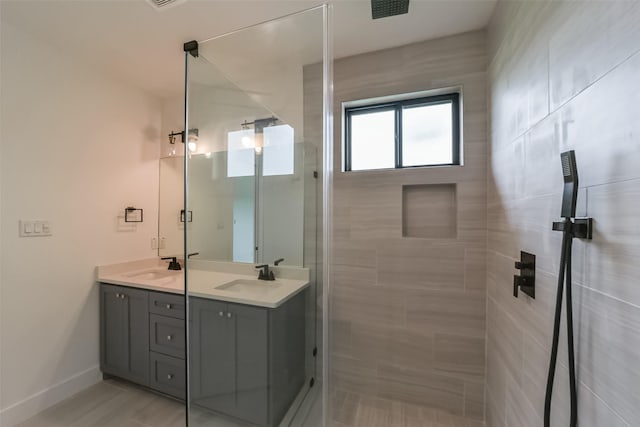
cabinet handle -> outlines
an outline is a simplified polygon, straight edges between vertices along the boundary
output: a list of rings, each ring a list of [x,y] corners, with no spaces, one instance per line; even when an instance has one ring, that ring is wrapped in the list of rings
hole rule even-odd
[[[231,318],[232,317],[232,313],[228,312],[227,315],[228,318]]]
[[[167,338],[168,341],[171,341],[172,339],[172,335],[168,335]]]
[[[118,293],[115,294],[116,298],[120,298],[120,294]]]
[[[124,299],[126,298],[126,295],[125,294],[121,294],[121,298]]]
[[[168,374],[167,377],[168,380],[172,380],[174,377],[174,375],[172,374]]]
[[[170,304],[166,304],[166,308],[169,309],[173,308],[172,307],[172,305]]]
[[[224,316],[224,312],[220,311],[219,314],[220,317],[223,317]]]

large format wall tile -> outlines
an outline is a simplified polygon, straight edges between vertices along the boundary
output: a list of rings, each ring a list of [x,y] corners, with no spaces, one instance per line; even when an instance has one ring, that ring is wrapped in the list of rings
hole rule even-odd
[[[339,406],[332,418],[341,425],[375,425],[386,418],[386,409],[361,402],[392,401],[418,408],[428,414],[434,408],[476,420],[484,419],[484,401],[487,213],[486,78],[485,33],[480,31],[336,60],[334,81],[335,159],[330,305],[331,329],[330,338],[331,391],[346,391],[360,395],[360,412],[354,416],[352,411]],[[371,171],[342,172],[341,105],[347,101],[428,90],[446,87],[463,87],[463,166]],[[422,417],[411,414],[412,423],[422,426]]]
[[[576,349],[579,366],[578,376],[582,383],[605,401],[616,412],[631,425],[640,420],[640,408],[635,400],[640,396],[640,367],[636,364],[640,358],[640,308],[589,289],[578,286],[574,292],[575,298],[579,303],[576,319],[578,331]]]
[[[388,241],[378,249],[378,282],[395,289],[402,288],[427,289],[431,288],[464,289],[464,247],[446,244],[434,244],[422,239],[396,239]]]
[[[640,251],[640,227],[635,225],[640,214],[640,120],[640,86],[637,79],[640,68],[640,3],[631,1],[596,2],[584,1],[499,2],[488,31],[490,57],[488,75],[490,112],[487,229],[487,289],[486,420],[488,426],[536,426],[542,423],[559,264],[561,233],[550,231],[560,212],[562,181],[559,153],[573,148],[576,152],[580,182],[577,215],[594,217],[594,239],[573,241],[573,286],[575,343],[578,378],[579,420],[580,426],[631,426],[640,424],[640,370],[636,367],[640,354],[638,268],[637,255]],[[563,426],[569,422],[566,320],[563,315],[552,409],[552,426]],[[537,255],[536,298],[512,297],[513,262],[517,260],[521,249]]]
[[[640,85],[635,82],[640,71],[640,52],[621,64],[604,76],[595,84],[587,88],[559,110],[556,116],[556,127],[561,129],[561,150],[574,149],[579,163],[581,187],[589,187],[638,178],[638,164],[640,164],[640,141],[637,136],[640,132],[640,123],[637,119],[640,102]],[[640,35],[635,41],[640,45]]]
[[[640,252],[640,225],[637,221],[640,217],[640,179],[629,181],[589,188],[587,193],[589,203],[588,214],[595,219],[594,236],[592,244],[585,245],[586,257],[585,261],[586,277],[585,282],[587,286],[640,307],[640,288],[637,281],[640,276],[640,264],[637,257]]]
[[[595,2],[585,1],[578,4],[574,2],[561,2],[554,15],[552,25],[556,26],[552,32],[549,47],[551,106],[555,109],[592,84],[640,49],[640,28],[637,24],[640,19],[640,3],[631,1]]]
[[[442,290],[433,290],[429,291],[404,291],[407,327],[416,330],[426,330],[482,338],[485,334],[485,291]]]

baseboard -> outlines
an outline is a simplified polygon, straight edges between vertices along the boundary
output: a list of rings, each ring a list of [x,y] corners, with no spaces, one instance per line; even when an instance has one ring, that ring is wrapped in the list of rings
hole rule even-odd
[[[0,426],[5,427],[13,427],[46,409],[96,383],[102,380],[99,366],[96,366],[79,373],[6,408],[0,410]]]
[[[316,413],[318,403],[322,409],[322,402],[317,401],[322,399],[322,387],[320,382],[315,382],[317,383],[302,396],[302,400],[299,404],[295,413],[286,425],[290,427],[310,427],[308,426],[318,427],[322,427],[322,412],[320,409],[319,413]],[[281,423],[281,427],[286,424]]]

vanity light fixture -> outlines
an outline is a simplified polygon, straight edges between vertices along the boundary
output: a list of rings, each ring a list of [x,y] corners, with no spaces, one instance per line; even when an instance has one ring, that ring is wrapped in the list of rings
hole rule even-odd
[[[197,149],[197,142],[199,138],[199,131],[196,127],[192,129],[189,129],[188,136],[188,142],[187,147],[190,152],[195,152]],[[172,132],[168,134],[170,144],[175,144],[176,136],[181,136],[181,142],[184,143],[185,141],[185,131],[176,132]]]
[[[257,155],[262,153],[264,141],[263,135],[263,131],[264,127],[274,126],[279,119],[273,115],[272,117],[261,119],[256,119],[252,122],[248,122],[245,120],[241,125],[243,130],[248,130],[249,126],[253,125],[255,133],[253,139],[246,135],[242,137],[242,145],[248,148],[253,147]]]
[[[241,139],[242,145],[247,148],[250,148],[254,146],[254,139],[247,135],[244,135]],[[249,130],[249,123],[245,120],[241,125],[243,131],[248,130]]]

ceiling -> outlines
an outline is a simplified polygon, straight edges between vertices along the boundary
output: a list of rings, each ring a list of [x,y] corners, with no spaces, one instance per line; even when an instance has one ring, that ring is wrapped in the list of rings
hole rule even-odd
[[[320,5],[323,0],[234,0],[230,1],[208,0],[182,0],[171,6],[157,10],[145,0],[0,0],[2,20],[22,29],[52,44],[60,50],[81,57],[106,71],[160,98],[178,96],[182,93],[184,64],[182,46],[185,41],[207,39],[251,25]],[[341,57],[484,28],[490,19],[496,0],[411,0],[408,14],[375,20],[371,19],[370,0],[333,0],[334,57]]]

